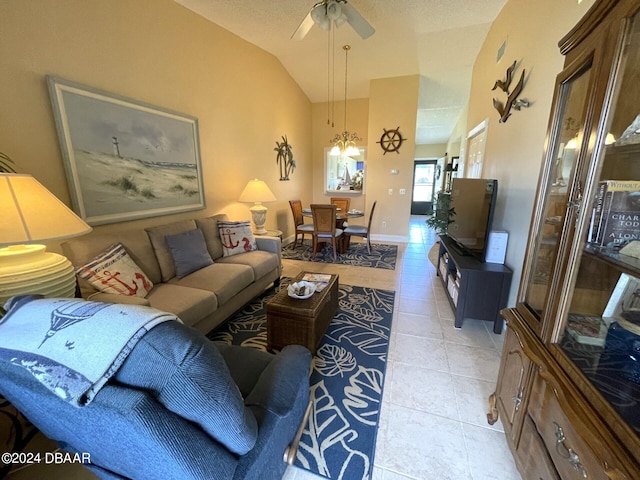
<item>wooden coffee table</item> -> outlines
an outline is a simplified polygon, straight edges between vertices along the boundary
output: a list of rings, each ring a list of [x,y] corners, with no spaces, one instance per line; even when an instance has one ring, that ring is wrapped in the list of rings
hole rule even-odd
[[[282,288],[277,294],[268,301],[266,306],[267,318],[267,346],[270,350],[281,349],[287,345],[296,344],[306,346],[314,355],[325,332],[336,312],[338,304],[338,295],[339,279],[338,275],[332,275],[329,284],[320,292],[315,292],[310,298],[302,300],[289,297],[286,288]],[[302,280],[305,274],[310,272],[301,272],[294,281]]]

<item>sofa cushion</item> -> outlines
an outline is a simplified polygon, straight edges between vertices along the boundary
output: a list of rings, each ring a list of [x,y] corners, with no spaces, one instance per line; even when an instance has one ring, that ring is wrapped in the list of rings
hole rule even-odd
[[[121,243],[115,243],[99,254],[86,264],[76,268],[76,272],[79,277],[87,281],[97,289],[103,292],[128,296],[145,297],[154,285],[129,255]]]
[[[226,257],[257,250],[257,245],[251,229],[251,225],[249,221],[230,222],[223,222],[219,221],[218,226],[223,248],[223,256]]]
[[[196,219],[197,226],[203,233],[211,257],[215,260],[223,256],[223,248],[219,233],[218,224],[219,221],[225,222],[229,220],[227,214],[219,214],[213,216],[201,219]]]
[[[177,277],[182,278],[191,273],[212,264],[213,261],[208,251],[202,231],[196,229],[175,235],[169,235],[165,237],[168,246],[171,252],[174,262]]]
[[[174,261],[166,241],[165,237],[169,235],[173,235],[196,229],[196,225],[195,220],[189,220],[183,221],[147,228],[146,230],[151,243],[160,268],[162,281],[165,282],[176,276]]]
[[[147,299],[152,307],[175,314],[187,325],[193,325],[215,311],[218,307],[218,301],[214,293],[206,290],[195,288],[190,288],[168,283],[161,283],[155,285],[147,297]]]
[[[214,264],[199,270],[181,279],[173,278],[169,283],[173,285],[178,285],[195,289],[202,289],[214,293],[217,299],[219,306],[225,304],[233,297],[254,282],[256,278],[253,270],[250,266],[238,264],[224,263],[217,261]]]
[[[116,374],[116,379],[123,384],[147,390],[171,411],[198,424],[211,436],[238,455],[246,454],[254,446],[258,431],[256,418],[244,404],[244,400],[238,387],[233,380],[225,361],[215,345],[199,332],[177,323],[173,326],[158,325],[143,336]]]
[[[224,257],[218,260],[219,263],[238,264],[246,265],[252,268],[254,272],[256,281],[261,278],[279,268],[280,257],[270,252],[257,250],[240,255],[236,255],[229,257]]]

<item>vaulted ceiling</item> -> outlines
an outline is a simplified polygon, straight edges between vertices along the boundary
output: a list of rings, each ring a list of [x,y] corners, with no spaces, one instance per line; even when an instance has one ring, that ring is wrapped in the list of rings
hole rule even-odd
[[[363,41],[346,22],[335,30],[334,44],[335,58],[335,99],[344,99],[344,55],[342,45],[351,44],[348,63],[348,98],[367,98],[369,94],[369,82],[374,79],[420,74],[421,82],[417,119],[416,144],[443,143],[447,141],[460,115],[468,101],[473,64],[492,22],[508,0],[349,0],[350,4],[376,29],[375,34]],[[290,39],[316,0],[174,0],[179,3],[231,32],[269,52],[278,58],[312,102],[325,102],[328,98],[328,33],[315,25],[301,42]]]

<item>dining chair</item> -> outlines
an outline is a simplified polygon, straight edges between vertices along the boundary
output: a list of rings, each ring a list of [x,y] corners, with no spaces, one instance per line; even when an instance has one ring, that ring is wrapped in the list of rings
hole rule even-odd
[[[336,218],[337,206],[329,204],[311,204],[314,228],[313,235],[313,250],[314,258],[317,253],[319,243],[331,243],[333,249],[334,263],[337,259],[337,245],[339,237],[343,234],[343,230],[336,227]]]
[[[302,209],[302,204],[300,200],[291,200],[289,201],[293,216],[295,229],[295,233],[294,244],[293,248],[295,248],[297,243],[298,235],[301,234],[301,245],[304,241],[304,234],[313,234],[314,228],[314,224],[305,224]]]
[[[349,226],[344,229],[344,234],[350,236],[358,236],[366,238],[367,244],[367,248],[369,255],[371,252],[370,233],[372,222],[372,220],[377,202],[378,201],[374,201],[371,209],[368,224],[367,226],[363,226],[357,225]]]
[[[348,212],[350,208],[350,201],[351,199],[347,197],[331,197],[330,199],[330,203],[334,205],[338,208],[343,212]]]

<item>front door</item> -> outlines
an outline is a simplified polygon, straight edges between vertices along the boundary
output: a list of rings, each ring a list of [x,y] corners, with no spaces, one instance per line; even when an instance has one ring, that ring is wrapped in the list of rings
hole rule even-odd
[[[431,215],[433,211],[433,201],[435,185],[436,166],[437,160],[434,159],[430,160],[416,160],[414,163],[413,184],[411,210],[411,215]]]

